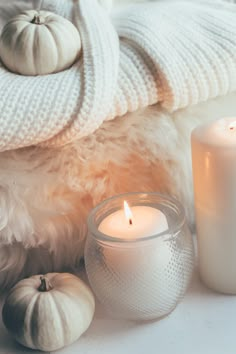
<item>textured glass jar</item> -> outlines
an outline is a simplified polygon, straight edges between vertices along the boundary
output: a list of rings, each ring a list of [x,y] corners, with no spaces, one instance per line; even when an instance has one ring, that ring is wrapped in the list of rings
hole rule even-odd
[[[88,278],[91,286],[98,299],[113,316],[133,320],[147,320],[156,319],[166,315],[172,311],[185,293],[191,279],[194,261],[193,240],[185,219],[185,213],[180,203],[174,199],[157,193],[130,193],[113,197],[104,201],[92,210],[88,218],[88,235],[85,250],[85,262]],[[124,200],[128,202],[131,208],[135,206],[149,206],[163,212],[167,219],[168,227],[166,231],[151,236],[135,239],[113,237],[101,233],[98,229],[101,222],[111,214],[122,209]]]

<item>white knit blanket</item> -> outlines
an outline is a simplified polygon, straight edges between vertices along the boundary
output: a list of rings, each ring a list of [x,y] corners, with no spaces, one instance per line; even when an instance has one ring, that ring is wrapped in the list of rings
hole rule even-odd
[[[164,107],[171,111],[221,95],[226,94],[236,89],[236,5],[228,3],[202,3],[180,2],[172,3],[160,2],[132,5],[111,15],[95,0],[46,0],[43,6],[72,20],[79,30],[82,38],[83,54],[81,59],[66,71],[48,76],[26,77],[11,73],[0,64],[0,151],[8,150],[41,143],[44,146],[58,146],[90,134],[96,130],[103,122],[158,102]],[[17,2],[17,6],[5,5],[0,8],[1,26],[13,14],[30,7],[28,0]]]

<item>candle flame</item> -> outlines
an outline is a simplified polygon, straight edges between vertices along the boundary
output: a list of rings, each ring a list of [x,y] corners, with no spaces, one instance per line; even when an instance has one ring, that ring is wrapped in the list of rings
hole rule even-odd
[[[133,216],[130,208],[127,202],[125,200],[124,202],[124,209],[125,215],[127,219],[128,220],[130,225],[134,224],[133,223]]]
[[[229,126],[230,131],[231,130],[235,130],[236,126],[236,121],[233,121]]]

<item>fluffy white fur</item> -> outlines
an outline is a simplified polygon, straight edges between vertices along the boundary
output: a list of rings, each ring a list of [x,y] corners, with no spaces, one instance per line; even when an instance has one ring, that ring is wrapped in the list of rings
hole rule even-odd
[[[4,287],[10,285],[22,277],[33,274],[66,269],[77,266],[83,253],[86,217],[90,209],[103,199],[116,194],[131,191],[158,191],[176,196],[184,204],[189,222],[193,224],[193,196],[191,170],[190,133],[196,125],[224,116],[235,115],[236,109],[236,93],[206,103],[170,114],[156,106],[150,107],[144,111],[131,114],[106,123],[92,135],[60,149],[29,148],[0,154],[0,284]]]

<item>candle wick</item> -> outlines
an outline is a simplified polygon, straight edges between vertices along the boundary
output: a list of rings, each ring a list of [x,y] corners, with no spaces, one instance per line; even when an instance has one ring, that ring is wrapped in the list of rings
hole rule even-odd
[[[132,225],[133,225],[132,219],[129,219],[129,224]]]

